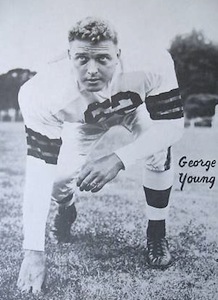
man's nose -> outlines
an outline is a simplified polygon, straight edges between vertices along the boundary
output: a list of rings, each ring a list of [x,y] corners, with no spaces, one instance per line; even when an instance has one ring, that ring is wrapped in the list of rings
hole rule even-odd
[[[87,71],[89,75],[94,75],[98,73],[98,68],[96,62],[94,60],[90,60],[88,64],[88,66]]]

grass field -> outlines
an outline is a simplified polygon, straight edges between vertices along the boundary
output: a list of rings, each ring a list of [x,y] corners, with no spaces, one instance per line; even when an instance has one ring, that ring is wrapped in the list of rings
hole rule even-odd
[[[176,172],[175,181],[171,199],[172,203],[169,217],[168,236],[174,263],[165,271],[149,269],[146,263],[145,237],[146,225],[144,198],[141,187],[141,172],[138,165],[120,175],[114,182],[109,184],[100,193],[93,195],[82,193],[77,204],[78,218],[73,229],[72,244],[64,245],[55,245],[49,237],[49,225],[46,236],[46,249],[48,261],[48,275],[46,288],[43,294],[36,296],[20,293],[15,286],[23,254],[21,249],[22,245],[22,192],[24,181],[25,149],[25,139],[22,124],[0,123],[0,223],[0,233],[1,237],[0,250],[0,300],[24,299],[63,300],[118,300],[122,299],[133,300],[213,300],[218,299],[218,250],[217,246],[218,238],[218,184],[216,180],[213,189],[209,189],[209,183],[185,183],[183,191],[180,190],[179,173],[202,176],[215,176],[218,181],[218,165],[206,172],[204,167],[179,167],[178,162],[181,157],[185,155],[190,159],[218,160],[218,145],[217,140],[218,130],[206,128],[202,129],[194,128],[186,129],[184,137],[174,148]],[[49,220],[53,217],[55,208],[52,204]]]

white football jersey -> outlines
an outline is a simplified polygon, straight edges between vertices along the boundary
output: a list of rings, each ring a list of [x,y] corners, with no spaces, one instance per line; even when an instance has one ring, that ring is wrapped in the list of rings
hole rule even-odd
[[[19,103],[24,119],[29,139],[29,143],[31,146],[31,136],[36,136],[32,139],[40,140],[42,135],[43,143],[59,139],[61,135],[61,130],[64,122],[75,122],[92,124],[103,122],[115,114],[124,115],[134,111],[139,105],[145,105],[152,120],[171,119],[181,118],[183,116],[182,105],[172,59],[168,53],[164,53],[163,57],[157,56],[157,60],[147,58],[135,65],[133,72],[131,64],[127,61],[122,62],[116,71],[109,85],[99,92],[89,92],[83,89],[80,89],[74,73],[70,66],[70,62],[66,59],[49,65],[24,85],[19,94]],[[59,144],[57,140],[55,144]]]

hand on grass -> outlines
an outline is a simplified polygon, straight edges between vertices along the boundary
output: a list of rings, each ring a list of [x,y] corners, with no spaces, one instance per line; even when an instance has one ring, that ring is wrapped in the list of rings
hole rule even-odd
[[[79,175],[77,182],[77,186],[80,187],[81,191],[85,190],[86,191],[97,192],[102,189],[105,184],[115,178],[120,170],[125,168],[122,162],[119,158],[115,153],[103,157],[94,161],[86,163],[82,168]]]
[[[28,292],[37,293],[41,291],[46,275],[46,264],[45,255],[43,251],[25,250],[25,255],[22,263],[21,266],[17,283],[18,288],[22,291],[24,292]]]

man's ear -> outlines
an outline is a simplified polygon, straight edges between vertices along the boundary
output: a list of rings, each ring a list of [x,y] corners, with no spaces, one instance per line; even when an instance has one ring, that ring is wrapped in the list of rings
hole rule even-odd
[[[118,49],[117,56],[119,59],[121,55],[121,49]]]
[[[68,49],[68,58],[71,59],[70,49]]]

